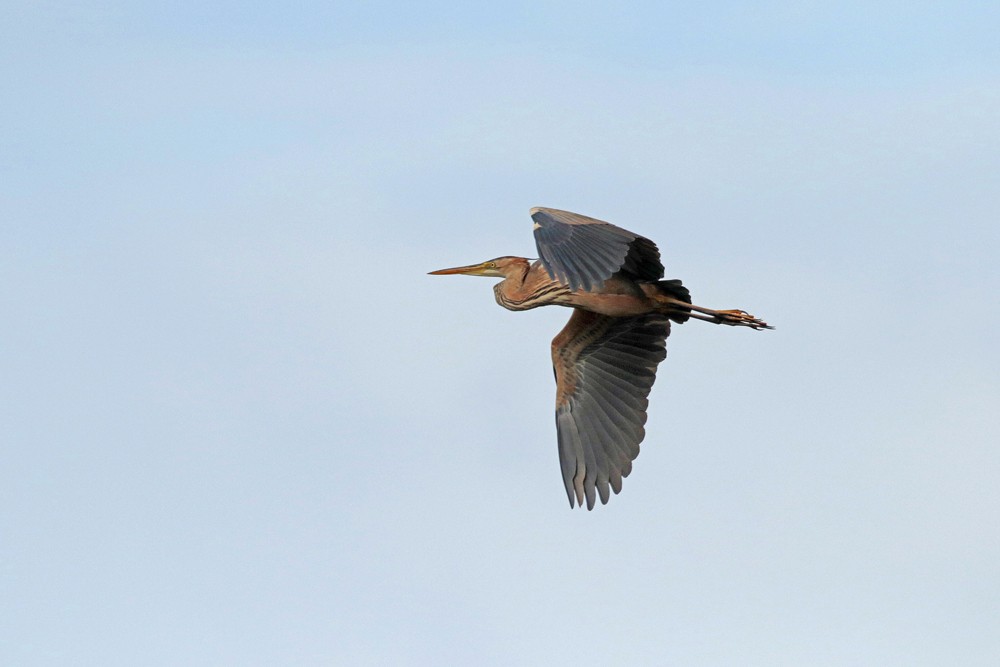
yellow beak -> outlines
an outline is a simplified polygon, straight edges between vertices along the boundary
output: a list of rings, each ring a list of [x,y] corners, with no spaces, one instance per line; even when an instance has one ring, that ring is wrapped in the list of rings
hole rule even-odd
[[[484,264],[478,264],[452,268],[448,268],[429,272],[428,275],[453,275],[457,274],[472,275],[476,275],[482,272],[484,268]]]

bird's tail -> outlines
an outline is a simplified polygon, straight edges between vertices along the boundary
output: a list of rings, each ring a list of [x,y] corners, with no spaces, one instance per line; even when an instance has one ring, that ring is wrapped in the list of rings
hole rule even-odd
[[[687,287],[685,287],[680,279],[673,279],[671,280],[662,280],[654,283],[658,291],[672,301],[689,304],[692,303],[690,293]],[[670,319],[678,323],[686,322],[689,318],[690,310],[675,302],[667,313]]]

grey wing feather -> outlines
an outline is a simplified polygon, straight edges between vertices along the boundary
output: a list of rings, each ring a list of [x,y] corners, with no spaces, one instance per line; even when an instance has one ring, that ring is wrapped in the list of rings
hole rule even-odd
[[[670,331],[670,321],[662,315],[652,314],[627,318],[614,318],[576,310],[565,328],[553,342],[552,353],[557,382],[557,423],[560,464],[566,491],[571,507],[576,503],[592,509],[598,496],[603,504],[609,501],[610,492],[620,493],[623,478],[628,476],[645,435],[646,407],[658,364],[667,356],[665,343]]]
[[[567,211],[539,207],[531,209],[531,216],[534,221],[534,234],[540,259],[551,277],[570,286],[572,290],[598,288],[614,274],[620,271],[637,280],[656,281],[663,277],[664,271],[656,245],[650,240],[606,222]]]

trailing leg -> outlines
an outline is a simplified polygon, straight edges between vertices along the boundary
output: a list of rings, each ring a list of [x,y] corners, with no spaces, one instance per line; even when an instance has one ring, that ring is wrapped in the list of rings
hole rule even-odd
[[[690,304],[686,307],[691,309],[690,317],[704,321],[732,326],[746,326],[758,330],[775,328],[768,325],[762,320],[742,310],[737,309],[729,310],[714,310]]]

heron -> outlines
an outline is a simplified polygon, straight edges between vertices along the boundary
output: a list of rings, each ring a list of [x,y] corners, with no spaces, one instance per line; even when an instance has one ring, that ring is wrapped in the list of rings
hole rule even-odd
[[[497,303],[510,311],[523,311],[551,304],[573,308],[569,321],[550,344],[556,387],[556,418],[559,461],[568,502],[593,509],[598,498],[606,505],[612,492],[618,495],[645,438],[648,400],[658,366],[666,357],[666,340],[671,331],[671,322],[681,324],[691,319],[758,330],[774,328],[742,309],[716,310],[693,305],[688,288],[679,279],[663,280],[664,270],[656,244],[647,238],[604,221],[563,210],[539,207],[530,209],[538,260],[506,255],[476,264],[432,271],[429,275],[464,275],[503,278],[493,287]]]

